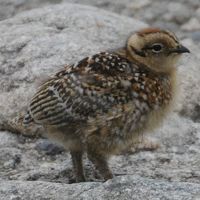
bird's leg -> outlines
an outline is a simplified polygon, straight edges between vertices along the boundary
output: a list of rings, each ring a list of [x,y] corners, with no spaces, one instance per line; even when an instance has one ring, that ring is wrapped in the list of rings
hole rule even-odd
[[[113,178],[113,177],[112,173],[109,168],[108,165],[107,161],[106,156],[97,151],[93,148],[89,148],[89,146],[87,150],[88,158],[94,165],[96,169],[97,169],[104,179],[105,180],[107,180]]]
[[[82,156],[83,152],[81,151],[75,151],[71,150],[70,152],[72,160],[74,172],[76,177],[76,182],[85,182],[85,178],[83,169],[82,160]]]

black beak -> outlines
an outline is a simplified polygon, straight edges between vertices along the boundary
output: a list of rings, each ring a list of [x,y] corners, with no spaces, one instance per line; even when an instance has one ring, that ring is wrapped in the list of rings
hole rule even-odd
[[[190,50],[182,45],[178,46],[177,48],[173,49],[170,50],[170,53],[190,53]]]

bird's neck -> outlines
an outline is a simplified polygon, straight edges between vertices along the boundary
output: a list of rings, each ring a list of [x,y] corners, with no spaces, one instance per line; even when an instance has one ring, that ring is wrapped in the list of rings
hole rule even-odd
[[[125,57],[127,59],[131,62],[132,62],[139,65],[137,66],[145,66],[156,75],[157,73],[157,77],[160,77],[165,82],[166,79],[168,79],[171,86],[171,92],[174,93],[175,93],[176,87],[176,79],[177,81],[176,74],[177,70],[176,67],[171,66],[168,70],[164,71],[165,72],[157,71],[156,72],[155,68],[150,67],[149,65],[143,62],[142,63],[142,58],[140,59],[136,56],[134,57],[131,55],[130,54],[125,47],[123,48],[117,49],[116,52],[118,54],[121,56]]]
[[[154,72],[167,77],[174,79],[173,77],[175,77],[176,73],[176,67],[172,66],[162,67],[162,68],[167,70],[163,71],[156,70],[160,68],[159,66],[154,66],[155,64],[154,65],[150,63],[146,63],[144,60],[144,58],[140,57],[136,55],[136,56],[131,55],[127,49],[128,48],[122,47],[124,48],[120,48],[116,50],[116,53],[124,57],[129,60],[129,61],[139,65],[139,66],[142,65],[147,67]],[[150,66],[153,65],[153,67]],[[173,66],[173,63],[172,64]]]
[[[126,47],[122,47],[124,48],[120,48],[116,50],[116,53],[119,54],[119,55],[124,57],[129,60],[129,61],[139,65],[143,65],[148,66],[145,62],[143,62],[144,59],[137,57],[139,56],[134,56],[130,54]]]

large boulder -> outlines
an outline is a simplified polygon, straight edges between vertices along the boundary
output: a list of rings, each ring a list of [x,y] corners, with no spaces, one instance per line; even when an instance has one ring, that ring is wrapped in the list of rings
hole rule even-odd
[[[154,26],[160,26],[174,30],[179,33],[185,35],[189,34],[195,41],[200,41],[200,33],[199,29],[200,23],[200,19],[199,15],[200,11],[200,5],[198,0],[183,0],[180,2],[174,2],[170,0],[163,1],[157,0],[120,0],[58,0],[0,0],[0,20],[2,20],[13,16],[23,11],[32,9],[37,8],[41,8],[45,6],[50,4],[71,3],[76,3],[86,5],[90,5],[110,11],[123,15],[133,17],[146,22]]]
[[[192,54],[185,57],[179,65],[179,71],[181,94],[175,112],[169,116],[164,125],[154,133],[161,144],[159,149],[153,152],[140,152],[136,154],[131,154],[114,156],[110,161],[110,165],[116,175],[121,176],[105,183],[94,182],[69,185],[72,174],[70,158],[69,154],[60,147],[56,146],[45,139],[30,139],[22,136],[18,136],[5,131],[0,131],[0,199],[67,199],[113,199],[190,199],[199,198],[200,176],[199,166],[200,124],[193,122],[192,114],[195,110],[200,92],[198,88],[199,79],[198,75],[200,70],[199,66],[200,60],[198,55],[199,49],[191,40],[184,39],[183,43],[191,48]],[[0,22],[0,116],[7,119],[11,118],[21,111],[25,109],[29,100],[42,80],[48,77],[66,64],[73,63],[84,57],[102,50],[117,48],[124,45],[128,34],[147,25],[142,22],[91,7],[69,4],[63,4],[25,12],[13,18]],[[84,160],[88,181],[94,181],[91,164],[85,159]],[[182,113],[191,119],[183,118]]]

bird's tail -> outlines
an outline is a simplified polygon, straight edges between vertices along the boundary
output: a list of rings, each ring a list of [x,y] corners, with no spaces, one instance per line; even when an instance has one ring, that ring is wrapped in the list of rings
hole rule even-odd
[[[34,123],[34,121],[29,112],[25,113],[21,113],[19,114],[15,117],[11,119],[4,119],[1,115],[0,120],[0,130],[7,131],[18,134],[20,134],[31,137],[37,137],[41,135],[43,131],[44,131],[42,127],[37,124]]]

